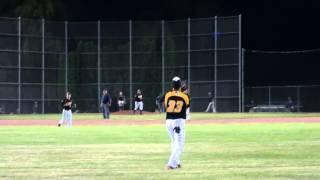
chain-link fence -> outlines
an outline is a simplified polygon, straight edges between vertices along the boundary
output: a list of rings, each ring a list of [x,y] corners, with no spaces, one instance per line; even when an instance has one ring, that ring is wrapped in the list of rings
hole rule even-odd
[[[244,111],[248,112],[253,105],[257,106],[262,105],[282,105],[287,106],[289,102],[289,97],[291,101],[292,100],[294,108],[293,111],[300,112],[320,112],[320,85],[316,85],[312,86],[311,85],[307,86],[276,86],[254,87],[247,87],[245,90],[245,102]]]
[[[141,88],[144,96],[145,110],[154,111],[156,97],[170,89],[171,80],[173,76],[179,76],[187,81],[191,95],[192,102],[191,111],[204,111],[208,102],[208,92],[213,92],[218,112],[236,112],[241,110],[241,16],[234,16],[168,21],[134,21],[108,22],[56,22],[52,21],[16,18],[0,18],[0,109],[2,113],[50,113],[59,112],[61,108],[59,102],[63,97],[66,91],[71,91],[77,110],[81,112],[99,112],[100,97],[102,88],[107,88],[114,99],[112,109],[117,109],[115,100],[119,91],[123,91],[128,101],[125,109],[132,109],[133,99],[136,89]]]
[[[274,86],[264,86],[246,87],[243,92],[244,92],[243,111],[248,111],[253,106],[267,106],[280,105],[285,106],[289,104],[289,101],[293,101],[294,109],[293,111],[304,112],[320,112],[320,85],[307,85],[310,84],[317,84],[316,74],[320,55],[320,49],[316,49],[296,51],[274,51],[252,50],[243,50],[243,60],[245,65],[244,74],[247,80],[250,78],[255,79],[266,79],[268,80],[262,83],[270,82],[269,81],[280,85]],[[294,84],[289,86],[285,84]]]

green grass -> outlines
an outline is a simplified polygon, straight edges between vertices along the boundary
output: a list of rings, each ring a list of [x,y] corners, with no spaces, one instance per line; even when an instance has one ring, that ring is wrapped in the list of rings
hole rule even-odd
[[[238,119],[247,118],[263,118],[286,117],[320,117],[320,113],[192,113],[192,119],[196,120],[201,119],[230,119],[234,118]],[[45,115],[37,114],[22,114],[18,115],[15,114],[11,115],[0,115],[0,120],[6,119],[7,120],[49,120],[55,120],[60,119],[61,114],[43,114]],[[160,114],[154,113],[156,114],[141,115],[143,116],[137,115],[115,115],[111,114],[111,119],[116,120],[163,120],[165,116],[164,114]],[[73,120],[86,120],[101,119],[103,115],[96,113],[83,113],[79,114],[73,114]]]
[[[0,179],[320,179],[320,124],[287,123],[289,124],[258,124],[208,125],[204,126],[196,125],[187,125],[187,140],[183,157],[183,168],[171,171],[165,171],[164,166],[169,155],[169,141],[164,126],[111,126],[95,127],[97,126],[65,128],[33,126],[29,127],[0,127]]]

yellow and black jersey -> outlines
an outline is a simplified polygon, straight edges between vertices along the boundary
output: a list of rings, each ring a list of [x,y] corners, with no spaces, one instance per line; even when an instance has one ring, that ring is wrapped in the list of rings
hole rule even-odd
[[[174,91],[174,90],[166,93],[164,103],[165,103],[166,113],[166,119],[186,119],[186,110],[190,105],[190,100],[188,96],[184,93],[180,91]]]

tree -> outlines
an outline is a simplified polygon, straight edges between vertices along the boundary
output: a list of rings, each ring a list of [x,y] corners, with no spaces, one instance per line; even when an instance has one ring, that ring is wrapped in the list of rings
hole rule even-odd
[[[14,16],[14,10],[17,5],[19,1],[20,0],[1,0],[0,3],[0,16]]]
[[[14,14],[17,16],[25,17],[30,18],[38,18],[42,17],[47,19],[51,19],[57,17],[66,15],[65,14],[64,5],[63,1],[59,0],[19,0],[21,1],[17,1],[17,5],[15,9],[14,10]]]

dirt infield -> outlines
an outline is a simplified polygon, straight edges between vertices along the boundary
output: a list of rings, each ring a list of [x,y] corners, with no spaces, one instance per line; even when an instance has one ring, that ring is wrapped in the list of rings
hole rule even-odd
[[[112,115],[132,115],[133,114],[133,110],[123,110],[125,111],[120,111],[112,112]],[[144,115],[149,114],[154,114],[155,112],[144,111],[142,112]],[[141,111],[137,111],[136,114],[139,114],[140,112]]]
[[[266,118],[244,119],[227,119],[195,120],[191,120],[186,123],[188,124],[200,125],[213,124],[243,124],[266,123],[320,123],[320,117],[305,117],[301,118]],[[133,121],[123,120],[76,120],[72,123],[76,126],[95,126],[126,125],[163,125],[165,120],[137,120]],[[0,120],[0,126],[57,126],[58,120]]]

